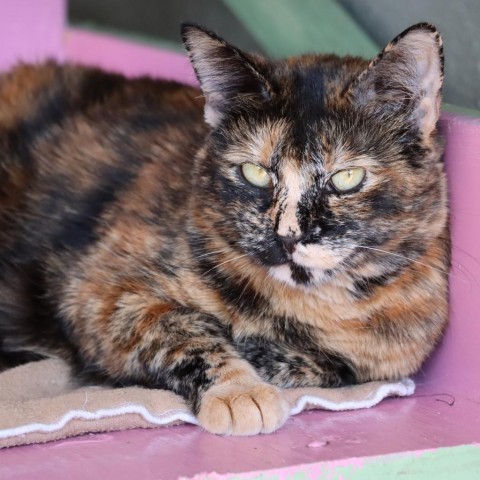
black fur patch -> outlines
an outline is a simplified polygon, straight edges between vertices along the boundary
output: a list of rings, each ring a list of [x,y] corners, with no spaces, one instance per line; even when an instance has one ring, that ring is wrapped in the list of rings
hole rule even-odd
[[[290,266],[291,275],[293,280],[298,284],[308,284],[310,281],[312,277],[310,273],[304,268],[294,263],[291,263]]]
[[[367,298],[374,294],[377,288],[382,287],[389,283],[395,275],[392,274],[382,275],[382,276],[366,278],[362,279],[356,280],[354,284],[355,291],[354,293],[356,297],[360,299]]]
[[[97,227],[101,221],[101,217],[111,203],[116,200],[118,192],[126,188],[135,176],[134,171],[118,168],[105,169],[99,175],[99,185],[87,192],[81,192],[78,196],[74,193],[75,200],[73,200],[74,210],[66,210],[58,213],[56,219],[56,227],[50,241],[53,249],[69,249],[80,250],[85,248],[98,239]],[[55,211],[55,206],[45,205],[39,205],[39,210],[44,211],[45,217]],[[71,192],[65,192],[67,196]]]
[[[283,388],[306,387],[337,387],[356,384],[356,375],[346,360],[335,354],[319,350],[315,351],[306,346],[302,348],[294,349],[276,341],[259,336],[248,336],[238,343],[238,347],[246,359],[253,364],[263,379]]]

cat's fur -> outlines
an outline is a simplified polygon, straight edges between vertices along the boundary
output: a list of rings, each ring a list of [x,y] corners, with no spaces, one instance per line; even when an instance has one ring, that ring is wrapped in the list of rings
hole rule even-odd
[[[437,129],[443,72],[442,42],[434,26],[420,23],[399,36],[373,61],[330,55],[308,55],[275,62],[244,53],[207,31],[192,25],[183,25],[183,37],[203,91],[175,83],[142,78],[133,80],[92,69],[51,63],[37,67],[22,65],[0,78],[0,354],[6,362],[24,361],[34,355],[58,355],[71,362],[79,376],[120,385],[136,384],[174,390],[189,402],[205,428],[211,432],[242,434],[273,431],[283,423],[288,413],[276,387],[317,386],[331,387],[380,379],[396,379],[415,373],[438,341],[447,321],[449,246],[446,184]],[[366,168],[365,179],[355,191],[339,195],[328,180],[335,171],[358,166]],[[248,161],[266,167],[274,185],[263,190],[245,181],[239,166]]]

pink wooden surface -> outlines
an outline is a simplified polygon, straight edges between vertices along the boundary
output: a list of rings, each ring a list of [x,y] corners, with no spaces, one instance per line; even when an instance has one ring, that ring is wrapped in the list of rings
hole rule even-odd
[[[457,395],[455,404],[451,406],[443,401],[451,401],[448,396],[416,396],[406,399],[391,399],[372,409],[354,412],[309,412],[290,419],[285,427],[272,435],[243,438],[220,437],[205,433],[193,426],[181,426],[151,430],[137,430],[85,436],[47,444],[12,448],[0,451],[0,479],[5,480],[54,480],[96,478],[107,480],[173,480],[182,476],[191,477],[203,472],[215,472],[222,474],[263,470],[331,460],[340,460],[348,464],[350,458],[369,456],[478,442],[480,438],[480,408],[478,404]],[[326,447],[310,447],[313,442],[327,443]],[[430,395],[432,390],[422,389],[417,395]]]
[[[137,76],[146,75],[177,80],[183,83],[197,84],[193,70],[186,56],[184,55],[130,42],[105,34],[94,33],[79,29],[68,29],[65,40],[65,55],[67,60],[85,65],[101,67],[111,71],[122,73],[128,76]]]
[[[0,479],[34,479],[43,480],[93,478],[116,479],[170,479],[214,471],[221,473],[250,471],[337,459],[348,462],[348,458],[480,442],[480,373],[478,368],[480,328],[480,265],[479,261],[480,207],[480,189],[477,184],[480,174],[480,120],[445,115],[441,123],[447,142],[445,157],[450,178],[454,269],[451,278],[452,304],[451,326],[441,347],[418,377],[419,389],[412,398],[388,400],[373,409],[354,412],[309,412],[290,419],[285,427],[273,435],[250,438],[223,438],[204,433],[198,427],[184,426],[144,431],[139,430],[86,436],[48,444],[19,447],[0,451]],[[24,58],[41,58],[45,53],[86,64],[101,66],[130,75],[147,74],[172,78],[185,82],[194,82],[185,57],[115,40],[111,37],[72,30],[65,37],[63,47],[59,35],[38,37],[25,30],[31,46],[22,44],[21,34],[14,37],[12,51],[32,55]],[[35,0],[51,13],[52,28],[56,32],[58,16],[62,14],[61,1]],[[14,0],[0,4],[0,37],[4,19],[5,5],[35,4],[27,0]],[[0,68],[11,62],[1,41]],[[326,443],[325,447],[311,448],[311,442]]]
[[[425,368],[425,374],[418,379],[436,383],[438,388],[446,388],[463,393],[478,401],[480,388],[480,229],[480,118],[459,117],[451,114],[443,114],[441,126],[446,139],[445,159],[450,185],[453,265],[450,278],[451,296],[451,323],[442,345]]]
[[[37,62],[48,58],[63,59],[62,39],[64,28],[65,6],[64,0],[0,0],[0,70],[6,70],[19,61]]]

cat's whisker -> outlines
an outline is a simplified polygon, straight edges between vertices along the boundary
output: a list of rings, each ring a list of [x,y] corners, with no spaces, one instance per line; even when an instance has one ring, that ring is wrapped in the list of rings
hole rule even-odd
[[[247,253],[247,254],[240,255],[233,258],[217,264],[202,274],[202,277],[207,275],[207,274],[213,270],[217,269],[219,267],[228,263],[230,263],[239,259],[249,256],[250,254]]]
[[[193,257],[196,259],[204,258],[205,257],[212,256],[216,255],[220,253],[229,253],[232,251],[227,249],[223,249],[221,250],[217,250],[210,252],[197,256]]]
[[[452,242],[453,249],[458,251],[466,256],[476,264],[480,267],[480,260],[474,256],[466,250],[459,246],[458,245],[458,244]],[[457,262],[459,266],[460,266],[464,267],[458,262]]]
[[[407,260],[413,263],[417,263],[418,264],[426,267],[431,268],[441,273],[449,276],[456,279],[463,281],[468,284],[470,283],[462,278],[454,275],[450,272],[426,263],[419,261],[407,256],[387,251],[382,249],[371,247],[364,246],[360,245],[357,245],[358,248],[362,248],[364,249],[376,251],[389,255]]]
[[[430,267],[442,273],[447,274],[448,274],[448,272],[423,262],[421,262],[410,257],[396,253],[390,252],[386,250],[378,248],[364,246],[362,245],[357,245],[358,248],[361,248],[376,251],[383,253],[400,258],[428,267]]]
[[[464,265],[457,261],[452,261],[452,270],[455,269],[459,270],[463,274],[467,275],[471,282],[470,286],[471,286],[474,282],[478,290],[480,290],[480,284],[476,276]],[[470,256],[472,260],[476,261],[476,262],[478,266],[478,261],[472,256]],[[451,278],[459,278],[455,276],[450,274]],[[463,253],[467,254],[467,251]]]
[[[460,214],[461,215],[468,215],[476,217],[480,217],[480,213],[475,212],[471,211],[465,211],[467,210],[461,211],[463,210],[457,210],[456,212],[452,213],[452,218]]]

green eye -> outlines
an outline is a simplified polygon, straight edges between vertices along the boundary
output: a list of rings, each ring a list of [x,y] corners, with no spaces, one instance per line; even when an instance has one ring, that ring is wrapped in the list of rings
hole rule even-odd
[[[337,173],[331,177],[331,181],[335,188],[340,192],[346,192],[355,188],[361,183],[364,178],[366,173],[364,168],[358,167],[360,168],[354,168],[343,170]]]
[[[259,166],[252,163],[246,163],[241,166],[242,173],[245,179],[250,183],[257,187],[262,188],[266,188],[270,186],[272,182],[271,178],[268,172],[263,168]]]

